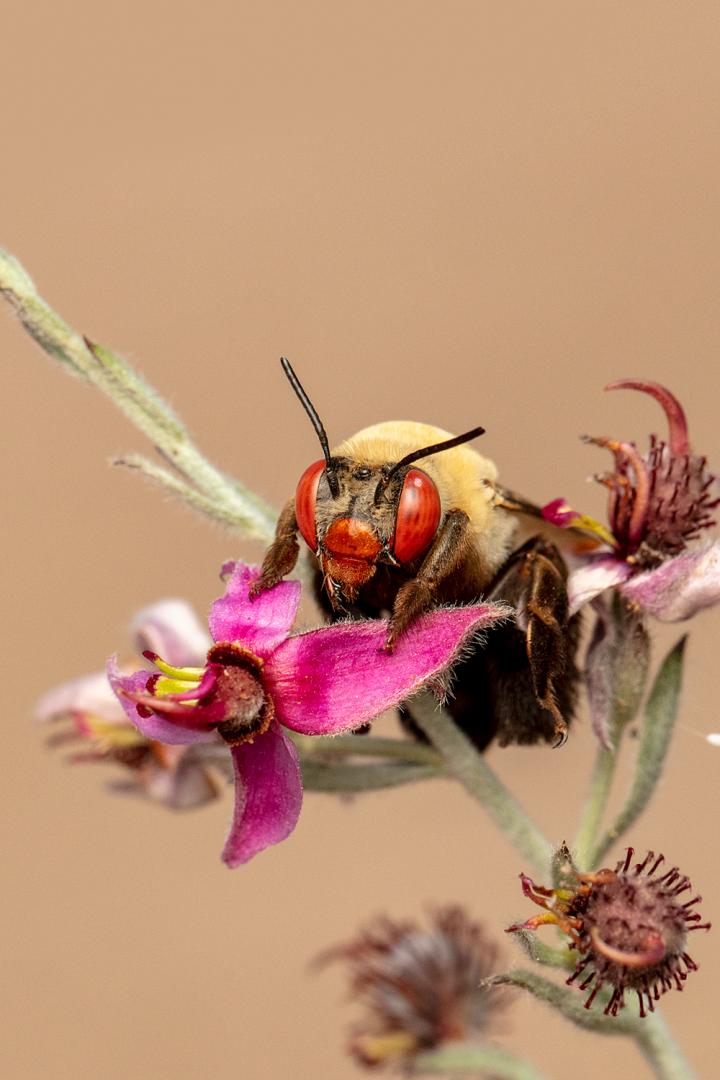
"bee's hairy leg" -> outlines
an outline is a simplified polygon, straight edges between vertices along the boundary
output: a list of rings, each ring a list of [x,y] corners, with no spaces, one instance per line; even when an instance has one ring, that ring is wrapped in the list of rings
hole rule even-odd
[[[468,514],[459,509],[450,509],[447,514],[415,576],[401,586],[395,599],[385,646],[386,651],[392,652],[399,637],[419,616],[433,607],[436,603],[438,590],[442,582],[451,575],[467,557],[472,543]]]
[[[516,627],[525,634],[525,645],[535,699],[540,707],[549,713],[553,722],[554,746],[562,746],[567,738],[567,720],[558,704],[559,691],[562,687],[567,698],[568,682],[573,683],[575,676],[573,655],[577,628],[570,625],[567,592],[567,570],[563,559],[556,546],[539,536],[532,538],[512,555],[498,577],[488,599],[505,599],[517,608]]]
[[[284,507],[279,517],[276,527],[275,537],[267,551],[263,560],[260,577],[253,584],[250,589],[251,599],[274,586],[295,568],[299,552],[299,544],[297,539],[298,525],[295,512],[295,503],[293,498]]]
[[[527,624],[526,635],[526,646],[537,700],[553,717],[555,723],[556,747],[563,745],[567,739],[568,724],[558,707],[555,680],[563,677],[567,664],[567,643],[568,605],[566,575],[555,562],[539,551],[528,555],[529,567],[529,590],[526,601]]]

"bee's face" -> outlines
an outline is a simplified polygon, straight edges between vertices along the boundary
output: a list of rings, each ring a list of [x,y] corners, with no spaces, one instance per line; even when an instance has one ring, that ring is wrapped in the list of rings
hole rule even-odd
[[[377,562],[407,565],[423,554],[436,534],[441,514],[440,499],[434,483],[426,473],[416,468],[408,468],[391,473],[391,463],[379,466],[361,463],[348,458],[332,458],[335,483],[330,484],[325,460],[317,461],[305,471],[297,487],[295,504],[298,526],[308,546],[317,554],[325,578],[350,599],[373,576]]]

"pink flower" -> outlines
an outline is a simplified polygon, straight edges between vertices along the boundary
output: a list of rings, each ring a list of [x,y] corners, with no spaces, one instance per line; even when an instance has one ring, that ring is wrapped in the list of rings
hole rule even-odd
[[[708,470],[706,458],[693,453],[688,439],[687,422],[681,405],[667,389],[653,382],[624,378],[608,385],[606,389],[635,389],[648,393],[660,403],[668,419],[669,434],[667,443],[651,434],[649,452],[640,455],[634,444],[601,437],[586,440],[610,450],[614,456],[615,470],[595,477],[609,490],[608,515],[609,529],[573,510],[560,498],[543,507],[543,517],[561,527],[577,527],[595,535],[606,547],[606,553],[594,555],[569,575],[568,587],[572,613],[610,587],[619,587],[621,592],[643,610],[663,621],[681,621],[720,600],[720,542],[715,541],[689,552],[686,546],[715,523],[711,512],[720,502],[717,493],[718,478]]]
[[[361,726],[441,675],[475,633],[507,614],[504,606],[486,605],[439,609],[423,617],[400,639],[393,654],[384,651],[388,624],[383,620],[346,622],[290,636],[299,600],[300,583],[287,580],[250,601],[249,589],[260,570],[240,563],[234,565],[224,596],[213,603],[208,621],[213,641],[203,665],[184,668],[166,663],[154,652],[145,653],[158,669],[156,674],[140,671],[124,676],[111,659],[108,670],[111,683],[132,722],[149,739],[175,745],[222,740],[230,746],[235,778],[235,810],[222,858],[231,868],[245,862],[268,846],[285,839],[295,827],[303,798],[298,753],[284,728],[307,735],[331,735]]]
[[[220,766],[206,762],[197,748],[165,745],[144,735],[131,723],[110,686],[105,672],[97,672],[65,683],[48,692],[38,704],[36,714],[39,720],[59,725],[49,739],[52,745],[85,744],[72,758],[74,762],[116,763],[126,769],[127,781],[113,784],[116,789],[141,794],[175,809],[193,808],[220,796],[226,779]],[[207,631],[201,627],[193,611],[182,600],[167,600],[155,604],[138,613],[133,623],[138,653],[150,647],[160,650],[176,664],[203,662],[209,642]]]

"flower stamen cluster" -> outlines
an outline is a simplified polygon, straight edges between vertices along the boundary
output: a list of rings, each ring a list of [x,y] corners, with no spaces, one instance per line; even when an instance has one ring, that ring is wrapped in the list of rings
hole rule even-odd
[[[428,929],[412,921],[398,922],[381,917],[364,929],[355,940],[326,952],[320,962],[337,959],[348,961],[351,992],[366,1005],[366,1019],[354,1030],[349,1048],[356,1059],[367,1066],[396,1064],[409,1065],[417,1054],[456,1040],[473,1039],[485,1033],[506,1001],[501,991],[484,983],[497,967],[498,948],[487,939],[484,929],[458,906],[448,905],[433,912]]]
[[[555,499],[542,508],[542,517],[559,527],[580,530],[592,538],[593,549],[589,558],[569,575],[568,586],[571,612],[577,610],[607,589],[617,587],[637,608],[668,622],[685,619],[720,599],[720,543],[711,543],[692,552],[685,549],[715,522],[713,511],[720,503],[717,493],[718,477],[708,469],[706,457],[692,453],[684,410],[669,390],[654,382],[624,378],[608,385],[605,389],[635,389],[649,394],[663,407],[668,423],[667,441],[651,434],[649,450],[643,455],[632,442],[602,437],[585,437],[585,441],[609,450],[614,456],[614,470],[593,477],[608,489],[608,529],[590,517],[578,513],[562,499]]]
[[[684,411],[675,397],[665,388],[656,383],[625,379],[610,384],[606,389],[637,389],[648,393],[660,403],[666,414],[669,432],[667,442],[652,433],[648,453],[642,456],[633,443],[604,438],[589,438],[585,441],[609,449],[615,458],[615,471],[594,476],[597,480],[609,489],[608,517],[617,550],[622,557],[645,569],[658,565],[665,559],[681,553],[690,541],[698,538],[702,530],[716,524],[711,512],[720,502],[710,494],[716,478],[707,471],[707,457],[692,454]]]
[[[590,1008],[599,992],[606,986],[612,990],[604,1008],[605,1015],[616,1016],[625,1004],[625,990],[635,990],[641,1018],[653,1010],[661,995],[671,989],[682,990],[688,974],[698,968],[686,949],[687,934],[693,930],[711,928],[694,908],[702,899],[698,894],[683,903],[678,898],[692,889],[689,878],[673,867],[656,877],[665,860],[651,851],[633,867],[634,848],[629,848],[614,870],[606,868],[593,873],[581,874],[573,870],[575,887],[551,889],[536,885],[525,875],[521,875],[523,891],[532,901],[546,909],[544,913],[509,928],[508,932],[537,929],[540,925],[555,924],[569,937],[571,947],[580,953],[578,964],[566,982],[588,992],[584,1008]]]

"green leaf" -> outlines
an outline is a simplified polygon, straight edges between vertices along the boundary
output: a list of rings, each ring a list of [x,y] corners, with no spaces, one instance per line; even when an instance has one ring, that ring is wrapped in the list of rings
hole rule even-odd
[[[365,764],[353,764],[342,762],[330,764],[305,759],[301,764],[304,790],[338,794],[343,793],[355,793],[399,786],[406,784],[434,778],[441,774],[437,767],[429,765],[404,765],[399,763]]]
[[[687,639],[686,635],[678,641],[665,658],[658,672],[645,708],[645,717],[638,752],[633,783],[626,802],[613,824],[593,850],[590,860],[591,865],[598,866],[614,842],[636,821],[650,800],[663,770],[677,716],[682,680],[684,652]]]

